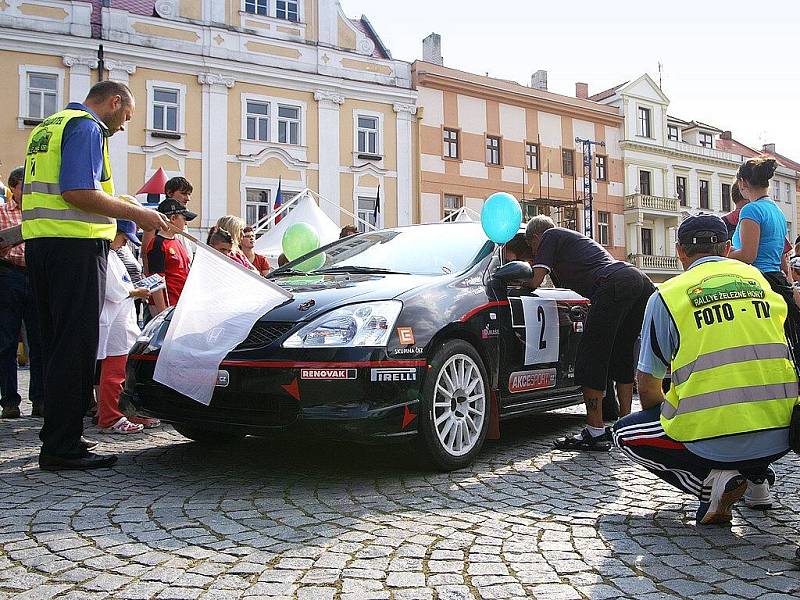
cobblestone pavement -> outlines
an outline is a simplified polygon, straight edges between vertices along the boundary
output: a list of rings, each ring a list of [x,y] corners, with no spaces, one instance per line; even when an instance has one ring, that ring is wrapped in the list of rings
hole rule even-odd
[[[473,468],[449,474],[425,472],[408,458],[409,451],[297,440],[280,442],[249,439],[229,447],[208,449],[184,439],[168,426],[132,437],[91,435],[122,457],[114,470],[48,473],[36,468],[39,421],[31,418],[0,422],[0,598],[238,598],[242,597],[447,599],[529,597],[549,599],[658,598],[796,598],[800,593],[800,572],[791,559],[800,536],[796,513],[799,461],[792,455],[778,463],[777,507],[766,514],[743,508],[736,511],[732,527],[695,527],[695,502],[623,459],[618,452],[580,454],[551,452],[552,438],[581,424],[579,415],[551,414],[504,425],[502,441],[488,443]]]

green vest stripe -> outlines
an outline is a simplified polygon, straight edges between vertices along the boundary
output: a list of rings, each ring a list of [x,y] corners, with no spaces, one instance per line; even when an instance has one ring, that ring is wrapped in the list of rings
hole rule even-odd
[[[672,380],[676,386],[686,382],[693,373],[699,372],[734,363],[742,363],[754,360],[779,359],[789,359],[788,347],[784,344],[774,343],[770,344],[761,344],[729,348],[705,354],[684,366],[672,372]]]
[[[116,223],[113,218],[93,213],[89,213],[76,209],[61,209],[35,208],[22,211],[22,217],[27,220],[42,219],[69,221],[80,221],[86,223],[107,225]]]
[[[798,397],[798,384],[793,382],[762,385],[758,385],[746,387],[740,387],[681,398],[679,405],[675,407],[668,403],[663,403],[661,413],[664,418],[671,419],[677,416],[719,407],[752,402],[761,402]]]

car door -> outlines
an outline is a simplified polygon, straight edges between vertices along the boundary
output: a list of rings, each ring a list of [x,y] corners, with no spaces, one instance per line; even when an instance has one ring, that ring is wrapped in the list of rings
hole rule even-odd
[[[548,404],[552,399],[575,392],[574,372],[575,358],[588,308],[588,300],[568,290],[541,287],[534,292],[525,287],[511,285],[506,289],[509,306],[509,321],[500,324],[505,330],[502,337],[499,381],[504,415],[535,409],[537,404]]]

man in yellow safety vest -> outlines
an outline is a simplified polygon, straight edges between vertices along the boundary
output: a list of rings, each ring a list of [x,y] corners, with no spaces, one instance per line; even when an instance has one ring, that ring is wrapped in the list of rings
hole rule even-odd
[[[730,249],[725,223],[718,216],[703,215],[686,218],[678,230],[677,254],[686,271],[662,284],[650,298],[643,321],[637,380],[643,410],[618,421],[613,428],[614,441],[626,455],[669,483],[700,498],[696,519],[698,524],[730,522],[732,505],[744,495],[749,507],[766,510],[772,503],[770,488],[776,479],[770,464],[789,452],[788,430],[794,405],[798,402],[798,377],[783,330],[788,307],[755,267],[726,258]],[[660,385],[670,367],[672,381],[665,396]]]
[[[158,212],[115,198],[108,149],[108,137],[124,128],[135,112],[135,101],[127,85],[104,80],[92,87],[83,103],[71,103],[63,110],[48,117],[32,130],[27,147],[22,202],[22,232],[26,245],[26,264],[39,319],[43,350],[44,378],[42,447],[39,458],[40,469],[53,470],[109,467],[116,462],[116,456],[92,454],[82,436],[84,416],[93,385],[99,330],[99,319],[105,288],[106,263],[110,242],[116,235],[115,218],[133,220],[146,229],[169,227],[166,218]]]

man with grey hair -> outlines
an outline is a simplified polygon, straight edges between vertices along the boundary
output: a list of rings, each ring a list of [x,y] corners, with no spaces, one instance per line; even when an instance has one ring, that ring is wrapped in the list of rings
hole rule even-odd
[[[557,227],[549,217],[541,215],[530,220],[526,229],[526,239],[533,252],[533,276],[530,287],[537,289],[549,273],[555,285],[570,289],[590,299],[591,303],[577,355],[575,369],[575,382],[581,386],[587,413],[587,425],[580,433],[557,440],[554,448],[562,450],[609,450],[611,445],[611,433],[603,425],[602,402],[609,378],[616,382],[621,415],[630,414],[635,366],[634,347],[639,334],[646,304],[655,287],[644,273],[627,263],[614,259],[608,251],[595,241],[573,230]]]

